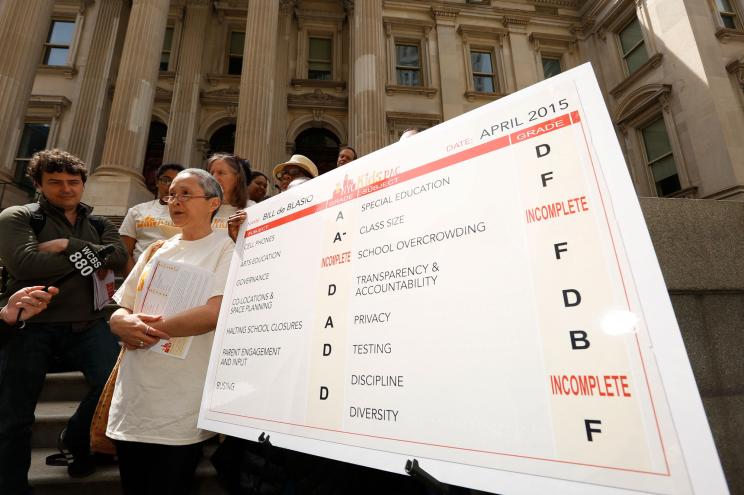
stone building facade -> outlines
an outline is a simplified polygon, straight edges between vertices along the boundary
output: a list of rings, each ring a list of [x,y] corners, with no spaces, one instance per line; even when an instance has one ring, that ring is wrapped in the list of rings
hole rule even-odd
[[[364,155],[396,141],[403,129],[429,127],[587,61],[592,62],[639,196],[739,201],[691,201],[648,198],[642,203],[732,492],[744,494],[744,414],[744,374],[739,354],[744,342],[744,259],[741,229],[744,213],[744,0],[0,0],[0,207],[28,202],[31,190],[22,173],[32,152],[47,147],[64,148],[80,156],[94,169],[84,197],[101,215],[123,216],[130,205],[151,199],[152,171],[163,161],[199,167],[211,151],[234,151],[250,159],[255,168],[266,172],[296,151],[308,155],[325,170],[332,169],[338,145],[350,144]]]
[[[250,159],[255,168],[266,172],[295,152],[307,154],[325,170],[332,168],[337,147],[348,143],[364,155],[395,141],[404,129],[429,127],[587,61],[594,66],[639,195],[744,200],[744,5],[738,0],[11,0],[0,3],[0,167],[2,206],[26,201],[29,190],[22,173],[30,153],[42,147],[59,147],[80,155],[94,170],[84,198],[101,213],[120,217],[131,205],[151,198],[152,173],[164,161],[199,167],[211,151],[231,150]]]

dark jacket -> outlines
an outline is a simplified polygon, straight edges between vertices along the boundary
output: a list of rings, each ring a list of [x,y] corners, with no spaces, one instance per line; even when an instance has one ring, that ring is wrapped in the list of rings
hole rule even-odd
[[[111,244],[115,250],[105,259],[104,268],[118,269],[126,265],[127,253],[116,228],[109,220],[103,218],[104,228],[100,237],[89,219],[92,208],[82,203],[78,204],[78,215],[75,225],[71,225],[62,210],[52,205],[43,196],[38,205],[47,219],[37,237],[31,225],[31,213],[26,206],[14,206],[0,212],[0,257],[9,274],[7,290],[0,302],[0,306],[6,304],[8,297],[22,287],[37,285],[48,285],[74,270],[74,265],[67,259],[70,255],[86,246],[97,251]],[[83,322],[103,318],[103,311],[93,311],[93,284],[91,276],[86,277],[76,274],[61,284],[59,295],[54,298],[46,310],[33,318],[34,323],[50,323]],[[39,252],[37,247],[39,243],[60,238],[69,239],[69,244],[64,253],[49,253]]]

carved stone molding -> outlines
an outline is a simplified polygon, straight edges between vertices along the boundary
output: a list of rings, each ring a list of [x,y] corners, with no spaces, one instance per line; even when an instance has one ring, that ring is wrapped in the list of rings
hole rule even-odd
[[[403,128],[413,127],[418,128],[427,128],[432,127],[443,121],[441,115],[435,114],[412,113],[406,112],[386,112],[386,119],[389,135],[394,136],[396,128],[403,130]],[[394,140],[398,140],[396,136]]]
[[[668,100],[673,86],[665,84],[651,84],[639,88],[630,93],[618,106],[614,113],[612,120],[619,126],[625,125],[632,121],[642,112],[655,103],[663,104],[662,101],[666,101],[668,106]]]
[[[616,86],[610,90],[610,94],[615,98],[619,97],[622,93],[646,74],[660,66],[663,58],[663,54],[657,53],[651,57],[633,73]]]
[[[740,199],[744,193],[744,186],[738,185],[734,186],[731,186],[708,195],[701,199],[715,199],[720,200],[733,198]]]
[[[351,17],[353,15],[354,11],[354,0],[342,0],[343,7],[345,12],[346,12],[347,16]]]
[[[463,94],[468,101],[473,101],[477,99],[480,100],[496,100],[506,95],[505,94],[497,93],[489,93],[474,91],[467,91]]]
[[[156,86],[155,91],[155,102],[171,102],[173,95],[173,91],[159,86]]]
[[[80,0],[80,4],[79,9],[78,11],[80,15],[83,15],[87,9],[87,8],[91,7],[94,3],[94,0]]]
[[[237,108],[238,100],[239,102],[239,88],[235,87],[229,87],[216,90],[202,92],[200,99],[203,104],[214,106],[233,106]]]
[[[532,0],[532,3],[536,6],[547,6],[569,8],[574,9],[579,6],[579,2],[576,0]]]
[[[223,1],[214,1],[214,8],[221,23],[224,22],[225,18],[244,19],[247,11],[247,2],[236,2],[233,0]]]
[[[431,12],[434,19],[439,22],[452,22],[454,23],[460,10],[455,8],[440,6],[434,6],[431,8]]]
[[[698,188],[695,186],[691,186],[693,187],[688,187],[664,196],[666,198],[676,198],[695,199],[699,198],[698,192]]]
[[[722,43],[726,43],[730,40],[744,40],[744,31],[737,29],[721,28],[716,31],[715,35]]]
[[[280,13],[285,14],[291,13],[296,9],[298,4],[297,0],[280,0],[280,6],[279,4]]]
[[[335,89],[336,92],[342,92],[346,89],[347,85],[346,81],[322,80],[300,79],[295,78],[291,80],[291,85],[295,90],[299,90],[303,88],[330,88]]]
[[[289,94],[287,98],[288,108],[328,109],[345,110],[348,104],[348,99],[345,97],[341,97],[328,94],[316,88],[312,93],[294,94]]]
[[[484,26],[460,24],[458,30],[464,42],[466,42],[471,39],[489,39],[497,41],[501,43],[506,35],[508,35],[508,30]]]
[[[69,108],[71,104],[70,100],[63,96],[33,95],[29,98],[28,107],[29,111],[36,109],[52,110],[52,116],[57,119],[60,118],[65,109]]]
[[[744,92],[744,56],[726,65],[726,70],[735,76],[737,82],[742,90]]]
[[[209,84],[213,86],[220,84],[226,84],[238,86],[240,82],[240,77],[242,77],[238,75],[222,74],[207,74],[206,78]]]
[[[535,13],[544,15],[557,16],[559,15],[559,11],[557,7],[548,6],[544,5],[535,5]]]
[[[61,66],[43,65],[43,64],[38,66],[37,73],[54,74],[59,74],[63,75],[66,79],[72,79],[77,73],[77,69],[73,66]]]
[[[437,88],[430,87],[416,86],[407,86],[393,85],[389,84],[385,87],[387,96],[391,96],[395,94],[408,94],[425,95],[429,98],[433,98],[437,92]]]
[[[504,16],[503,23],[504,27],[508,27],[512,26],[520,28],[526,28],[530,21],[528,17]]]

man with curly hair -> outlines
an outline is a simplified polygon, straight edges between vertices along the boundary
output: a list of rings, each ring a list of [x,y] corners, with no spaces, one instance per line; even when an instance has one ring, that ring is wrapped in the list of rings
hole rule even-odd
[[[83,277],[69,258],[84,248],[97,252],[106,248],[111,252],[100,269],[120,269],[127,262],[127,254],[115,226],[108,219],[91,215],[92,208],[80,202],[88,173],[85,165],[78,157],[55,149],[41,151],[32,156],[27,172],[41,195],[38,203],[7,208],[0,213],[0,256],[10,276],[5,298],[25,286],[47,286],[69,274],[60,285],[59,295],[50,302],[47,310],[28,320],[24,329],[15,332],[3,347],[4,367],[0,375],[0,493],[7,495],[28,493],[27,473],[30,465],[30,441],[35,408],[47,371],[54,361],[64,369],[82,371],[90,388],[61,436],[61,442],[74,456],[67,469],[71,476],[86,476],[96,468],[89,450],[89,429],[98,398],[116,360],[119,348],[101,311],[95,309],[92,275]],[[3,297],[0,307],[8,301]]]

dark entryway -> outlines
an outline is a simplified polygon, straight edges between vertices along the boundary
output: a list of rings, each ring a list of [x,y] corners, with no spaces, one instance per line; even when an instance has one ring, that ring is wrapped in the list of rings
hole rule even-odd
[[[164,151],[165,147],[165,139],[167,132],[167,125],[157,121],[152,121],[150,126],[144,163],[142,172],[147,189],[157,195],[157,170],[163,162]]]
[[[300,133],[295,140],[295,154],[300,154],[309,158],[317,165],[320,174],[336,168],[336,161],[339,149],[340,142],[337,136],[329,130],[320,128],[311,128]]]
[[[214,132],[209,141],[209,149],[208,156],[217,153],[228,153],[233,154],[235,145],[236,125],[234,124],[229,124],[220,128]]]

